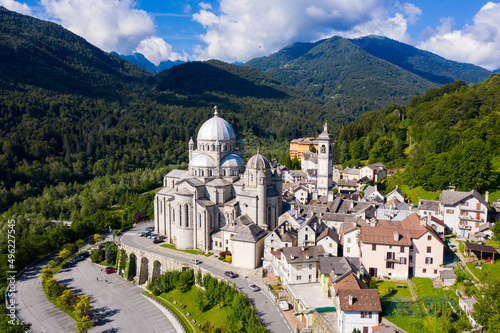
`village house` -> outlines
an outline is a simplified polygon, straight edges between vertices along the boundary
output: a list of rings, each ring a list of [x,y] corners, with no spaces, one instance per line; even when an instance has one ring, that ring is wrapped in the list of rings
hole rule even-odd
[[[361,233],[360,252],[361,263],[367,268],[370,275],[376,277],[406,279],[410,276],[435,278],[439,276],[444,253],[444,244],[436,233],[434,229],[428,225],[425,220],[421,220],[418,214],[414,213],[402,221],[400,227],[386,227],[380,226],[376,227],[366,226],[361,226]]]
[[[339,236],[335,230],[330,228],[326,228],[317,238],[316,241],[316,245],[322,245],[325,251],[325,255],[327,254],[331,256],[335,256],[335,258],[338,254],[338,250],[339,244],[340,243]]]
[[[431,216],[435,216],[441,219],[442,219],[442,217],[439,213],[439,201],[432,200],[428,200],[420,199],[418,203],[418,212],[421,217],[430,215]]]
[[[324,256],[324,250],[322,246],[296,246],[282,248],[278,251],[272,251],[273,257],[272,266],[275,273],[281,277],[282,281],[288,284],[300,284],[318,282],[317,266],[319,262],[319,258]]]
[[[306,152],[310,151],[313,146],[317,152],[318,148],[318,142],[316,138],[314,137],[309,137],[307,138],[303,138],[293,139],[290,143],[290,159],[294,159],[296,156],[300,161],[302,158],[302,156],[304,152]]]
[[[480,226],[484,223],[488,222],[488,211],[489,207],[488,198],[488,192],[486,192],[486,198],[481,195],[475,189],[468,192],[455,191],[455,187],[450,187],[450,189],[442,191],[440,195],[440,212],[443,216],[443,220],[446,226],[457,236],[467,238],[474,237],[476,233],[480,231]]]
[[[373,327],[379,325],[379,316],[382,310],[379,294],[377,289],[340,289],[336,298],[338,321],[338,327],[340,332],[353,332],[355,328],[364,333],[370,333],[373,331]]]
[[[383,195],[378,191],[377,186],[378,185],[373,186],[369,185],[364,188],[363,198],[362,201],[367,202],[371,202],[384,203],[385,199]]]
[[[366,177],[371,180],[377,182],[381,179],[387,176],[387,167],[383,164],[379,162],[371,164],[369,164],[360,168],[359,171],[359,177],[361,178]]]
[[[269,262],[272,260],[272,256],[271,252],[275,251],[283,247],[291,247],[297,245],[297,233],[295,229],[286,221],[284,221],[276,228],[266,236],[264,243],[264,260]]]
[[[350,180],[354,180],[356,181],[360,179],[360,176],[359,169],[355,168],[346,167],[342,172],[342,179]]]
[[[316,241],[320,234],[329,227],[324,223],[320,221],[318,217],[315,215],[305,222],[307,223],[302,224],[298,230],[298,246],[316,245]]]
[[[400,203],[405,201],[405,195],[399,188],[397,184],[396,187],[396,188],[389,193],[386,198],[388,203],[389,202],[391,201],[394,199],[395,199]],[[396,203],[395,207],[397,205]]]

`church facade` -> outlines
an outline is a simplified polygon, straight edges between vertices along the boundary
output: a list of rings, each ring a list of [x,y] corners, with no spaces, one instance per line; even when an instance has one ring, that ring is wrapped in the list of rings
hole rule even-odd
[[[196,249],[204,251],[215,249],[214,239],[220,239],[220,233],[232,226],[239,224],[255,224],[259,228],[242,228],[257,232],[274,229],[281,214],[282,200],[282,176],[278,168],[274,169],[266,158],[258,153],[250,158],[245,166],[244,159],[244,140],[237,141],[234,131],[230,124],[219,116],[216,106],[214,116],[203,124],[198,132],[196,144],[192,138],[189,142],[189,170],[173,170],[164,176],[162,189],[157,192],[154,201],[154,213],[155,231],[166,236],[169,243],[173,244],[179,249]],[[251,240],[255,237],[244,237]]]

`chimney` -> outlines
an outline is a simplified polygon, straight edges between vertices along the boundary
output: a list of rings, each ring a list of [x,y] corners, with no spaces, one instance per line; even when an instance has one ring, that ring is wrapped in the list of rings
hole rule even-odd
[[[485,201],[488,202],[489,202],[488,198],[489,200],[489,191],[486,191],[485,194]]]
[[[293,254],[290,254],[290,258],[293,260],[295,258]]]
[[[303,244],[301,248],[302,252],[306,251],[305,250],[305,246]]]
[[[455,191],[455,186],[451,186],[450,184],[449,189],[449,191]]]
[[[354,305],[353,304],[353,296],[350,294],[348,297],[348,301],[350,306]]]
[[[305,255],[306,259],[310,259],[310,257],[309,253],[306,253]]]
[[[400,236],[399,232],[395,231],[397,232],[394,232],[394,241],[399,241],[399,236]]]

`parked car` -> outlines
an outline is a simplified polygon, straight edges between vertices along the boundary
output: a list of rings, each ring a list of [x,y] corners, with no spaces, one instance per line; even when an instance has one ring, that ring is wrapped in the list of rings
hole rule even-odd
[[[191,259],[190,262],[196,265],[199,265],[200,263],[201,262],[197,259]]]
[[[157,238],[156,237],[153,241],[154,244],[162,243],[163,241],[163,239]]]
[[[142,231],[138,233],[139,236],[143,236],[146,232],[144,231]]]
[[[152,231],[154,230],[154,226],[149,226],[151,227],[145,228]]]
[[[226,271],[224,274],[229,277],[232,278],[236,278],[238,275],[235,273],[231,271]]]
[[[115,273],[116,272],[115,268],[111,267],[107,267],[105,271],[106,271],[106,275],[107,274]]]
[[[284,311],[286,311],[290,309],[289,303],[285,300],[279,300],[278,302],[278,306]]]
[[[255,292],[260,290],[260,289],[257,285],[253,284],[251,284],[248,286],[250,290]]]

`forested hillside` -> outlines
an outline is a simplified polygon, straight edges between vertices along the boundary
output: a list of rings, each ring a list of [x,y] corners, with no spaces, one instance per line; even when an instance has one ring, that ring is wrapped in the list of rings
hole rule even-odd
[[[101,51],[58,25],[5,10],[0,8],[0,51],[1,55],[0,74],[0,208],[6,208],[13,203],[41,193],[46,186],[54,186],[60,183],[83,183],[97,176],[113,175],[119,172],[130,172],[138,168],[153,168],[187,162],[187,143],[204,121],[213,115],[213,105],[218,105],[223,117],[232,124],[238,135],[246,140],[248,152],[255,152],[260,145],[263,153],[283,154],[291,138],[317,134],[326,119],[334,131],[354,119],[304,92],[283,85],[252,68],[232,65],[217,61],[182,64],[155,76],[119,58]]]
[[[396,104],[405,104],[414,96],[425,92],[428,88],[452,82],[459,79],[474,83],[482,81],[491,75],[489,71],[477,66],[450,61],[436,55],[384,37],[370,36],[356,39],[347,39],[340,37],[334,37],[313,43],[295,43],[269,56],[250,60],[245,65],[259,69],[275,79],[287,85],[302,89],[316,96],[321,97],[343,111],[355,115]]]
[[[444,189],[453,184],[460,190],[469,190],[473,188],[481,191],[488,190],[497,185],[500,151],[500,75],[496,74],[481,83],[468,86],[461,80],[438,88],[431,88],[424,94],[414,98],[406,105],[394,105],[379,111],[366,113],[355,123],[344,126],[334,147],[336,160],[347,165],[359,165],[360,160],[378,161],[387,164],[390,168],[404,167],[404,182],[411,186],[421,186],[427,190]]]

